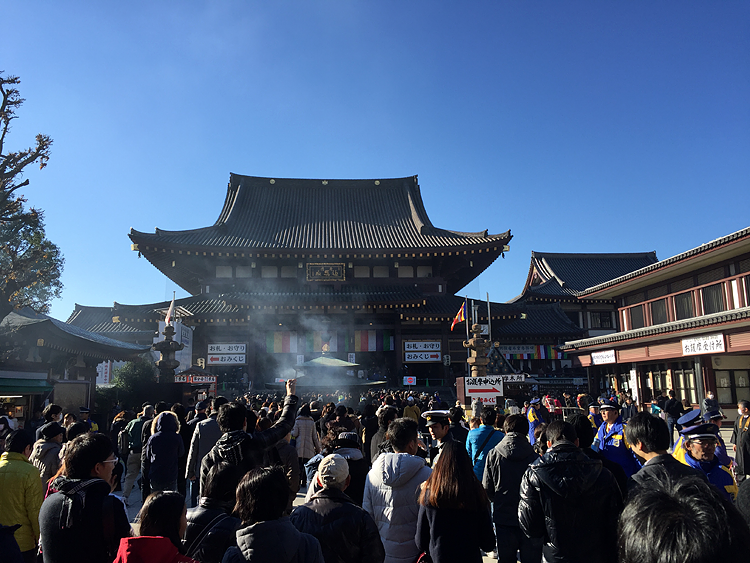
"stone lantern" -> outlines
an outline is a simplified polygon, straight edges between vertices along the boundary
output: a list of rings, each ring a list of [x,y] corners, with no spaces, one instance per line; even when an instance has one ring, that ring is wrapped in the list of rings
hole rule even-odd
[[[487,357],[487,351],[490,346],[489,340],[482,338],[481,335],[482,327],[478,324],[473,324],[470,332],[473,334],[473,338],[463,342],[464,348],[470,349],[470,356],[466,361],[471,366],[471,377],[486,377],[487,373],[487,367],[489,360]]]
[[[159,370],[160,377],[160,381],[165,382],[174,382],[175,369],[179,366],[179,362],[175,358],[176,352],[184,349],[184,344],[173,341],[175,331],[173,326],[167,325],[163,333],[165,339],[152,345],[152,350],[159,352],[161,357],[155,364]]]

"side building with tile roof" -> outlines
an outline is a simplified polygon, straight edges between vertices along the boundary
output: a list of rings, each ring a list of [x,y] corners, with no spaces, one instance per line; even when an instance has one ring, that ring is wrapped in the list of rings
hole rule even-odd
[[[579,300],[607,300],[617,304],[618,332],[569,341],[561,348],[573,358],[575,363],[600,376],[603,385],[619,390],[631,390],[647,407],[660,391],[674,390],[680,399],[686,399],[695,407],[699,407],[707,391],[712,391],[730,420],[736,417],[736,401],[750,398],[750,228],[745,228],[666,259],[599,283],[577,293]]]

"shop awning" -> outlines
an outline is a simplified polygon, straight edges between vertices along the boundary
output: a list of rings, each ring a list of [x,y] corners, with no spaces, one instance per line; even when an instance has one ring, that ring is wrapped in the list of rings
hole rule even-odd
[[[14,378],[3,378],[0,378],[0,396],[34,394],[41,394],[49,392],[53,390],[53,386],[46,380]]]

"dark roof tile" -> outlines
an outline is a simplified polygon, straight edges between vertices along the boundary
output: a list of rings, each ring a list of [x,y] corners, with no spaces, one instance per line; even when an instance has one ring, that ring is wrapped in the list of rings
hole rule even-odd
[[[214,226],[194,230],[168,231],[158,229],[152,234],[131,230],[130,237],[134,242],[173,245],[269,249],[341,249],[345,250],[462,247],[480,244],[506,244],[511,238],[510,232],[489,236],[487,232],[466,233],[436,228],[431,223],[425,210],[416,176],[381,180],[341,180],[275,179],[231,174],[224,206]]]

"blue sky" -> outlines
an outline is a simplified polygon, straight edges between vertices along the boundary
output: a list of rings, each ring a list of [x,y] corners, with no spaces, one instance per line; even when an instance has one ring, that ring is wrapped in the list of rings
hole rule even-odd
[[[512,249],[466,288],[470,297],[507,301],[522,290],[532,250],[555,252],[630,252],[655,250],[661,259],[750,225],[750,2],[611,2],[279,1],[45,2],[29,0],[4,5],[0,52],[0,70],[20,76],[24,104],[8,143],[12,149],[29,145],[39,131],[55,138],[49,167],[29,172],[28,201],[45,211],[48,237],[62,248],[66,261],[63,298],[53,303],[52,314],[65,320],[76,304],[146,303],[170,298],[175,285],[130,249],[128,230],[185,229],[212,225],[220,211],[230,172],[258,176],[324,178],[380,178],[418,175],[427,210],[435,226],[462,231],[513,231]]]

